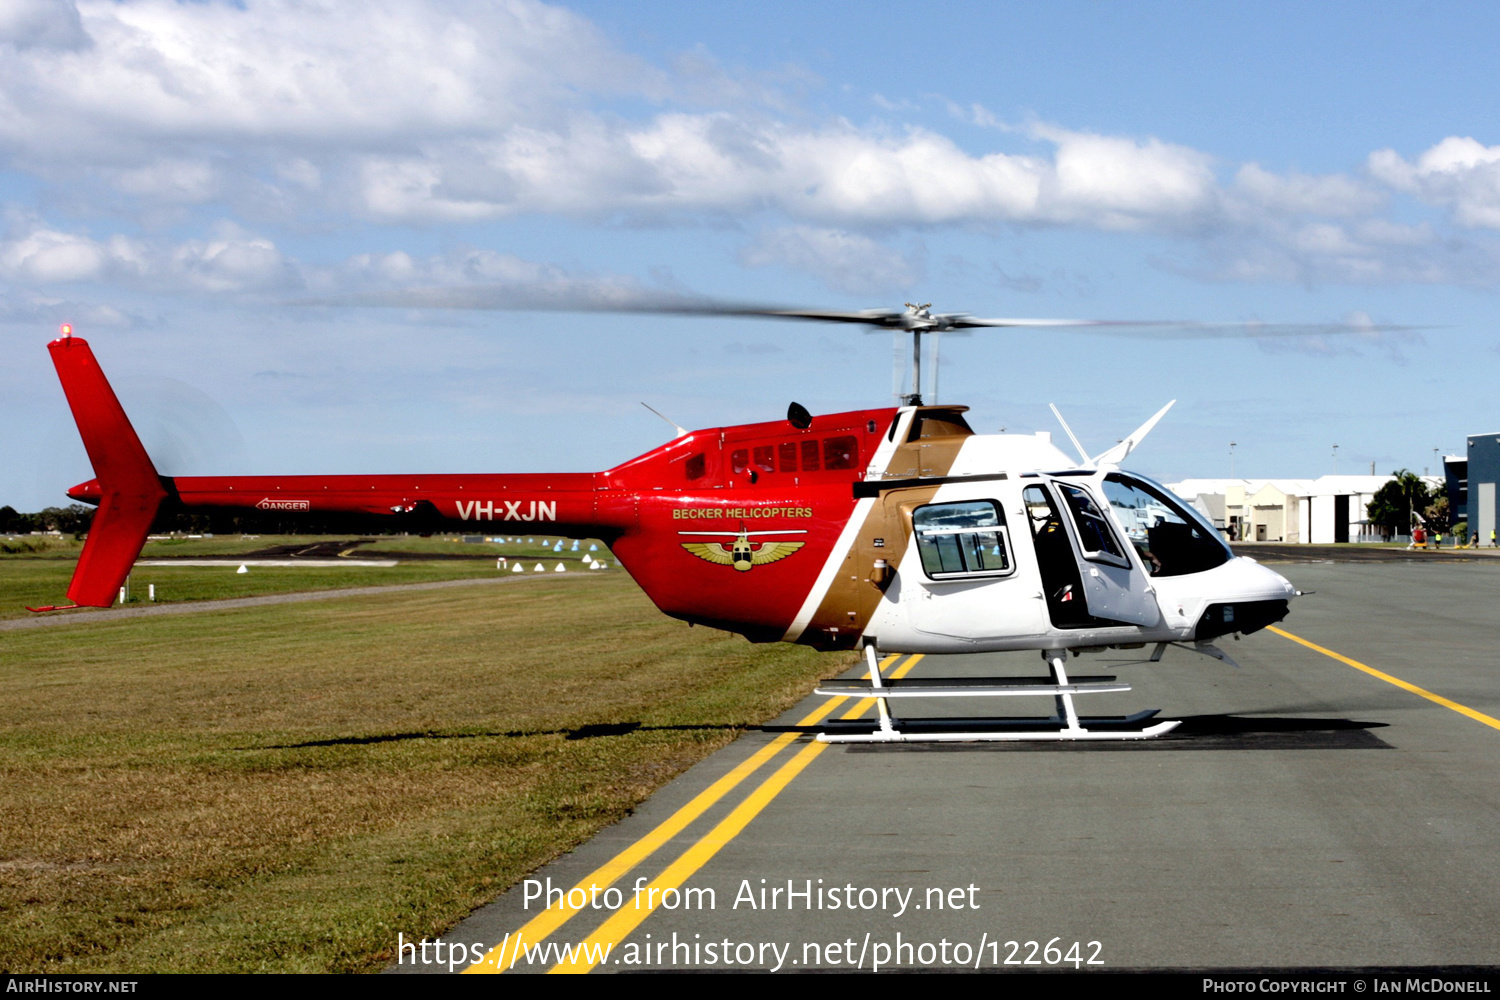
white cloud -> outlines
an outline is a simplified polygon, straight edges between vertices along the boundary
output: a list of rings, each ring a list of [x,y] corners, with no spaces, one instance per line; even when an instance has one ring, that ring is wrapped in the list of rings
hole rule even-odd
[[[116,174],[116,183],[121,191],[157,202],[194,204],[208,201],[220,192],[220,176],[213,163],[205,160],[177,159],[162,159],[142,167],[121,171]]]
[[[981,104],[975,102],[966,107],[960,105],[954,102],[947,102],[949,114],[959,119],[979,127],[996,129],[1003,131],[1014,131],[1015,129]]]
[[[103,275],[109,256],[104,247],[87,238],[47,231],[39,231],[0,245],[0,272],[13,279],[45,284],[96,279]]]
[[[1328,217],[1344,217],[1366,215],[1381,208],[1387,200],[1386,194],[1355,178],[1343,174],[1308,176],[1294,171],[1284,175],[1273,174],[1253,162],[1243,166],[1235,173],[1233,194],[1246,201],[1251,212],[1263,212],[1267,210],[1286,215],[1312,215]]]
[[[786,102],[809,75],[791,68],[757,76],[722,65],[700,48],[660,69],[619,50],[582,16],[535,0],[373,0],[356,15],[330,0],[213,0],[183,4],[165,0],[12,0],[0,9],[0,163],[42,179],[78,215],[133,215],[146,227],[189,219],[194,205],[252,228],[316,218],[318,226],[465,224],[540,214],[657,225],[751,220],[763,230],[742,259],[813,272],[836,288],[913,280],[914,264],[881,244],[899,229],[1012,225],[1157,232],[1178,238],[1193,270],[1241,280],[1352,281],[1494,281],[1496,254],[1484,246],[1461,261],[1434,227],[1393,222],[1390,201],[1405,196],[1448,209],[1461,227],[1500,229],[1500,147],[1451,136],[1410,161],[1391,149],[1370,154],[1363,172],[1316,175],[1218,163],[1211,154],[1153,137],[1097,134],[1040,122],[1010,126],[979,104],[950,104],[950,111],[1004,148],[969,148],[930,128],[820,118]],[[130,237],[91,238],[50,223],[5,238],[0,270],[41,282],[176,282],[182,287],[219,290],[319,285],[327,271],[288,264],[272,244],[239,232],[169,248]],[[656,102],[646,114],[605,110],[602,103],[623,97]],[[878,95],[871,99],[894,115],[917,107]]]
[[[7,119],[0,133],[12,148],[40,156],[64,151],[69,145],[49,129],[28,130],[46,115],[60,116],[101,143],[248,137],[336,142],[382,137],[450,135],[456,130],[492,130],[549,113],[573,88],[645,91],[661,76],[608,46],[586,20],[564,9],[525,0],[441,5],[410,0],[375,0],[360,5],[357,17],[344,5],[313,0],[258,0],[242,5],[221,2],[183,4],[158,0],[129,3],[83,0],[75,12],[93,45],[63,54],[23,51],[5,61],[0,83],[22,113]]]
[[[1450,136],[1424,152],[1412,164],[1390,148],[1372,153],[1366,165],[1371,175],[1398,190],[1408,192],[1427,203],[1450,207],[1456,222],[1463,226],[1479,228],[1500,228],[1500,146],[1486,146],[1471,137]]]
[[[116,234],[101,240],[82,234],[40,227],[0,237],[0,279],[32,286],[94,282],[154,290],[183,290],[205,292],[238,292],[294,287],[300,282],[294,267],[269,240],[240,232],[234,225],[224,225],[216,237],[170,245],[158,245]]]
[[[233,291],[290,287],[298,282],[293,268],[270,240],[247,236],[231,236],[205,241],[190,241],[173,248],[170,254],[169,273],[179,275],[196,288],[207,291]]]
[[[877,92],[871,95],[870,101],[883,110],[892,112],[907,111],[915,111],[919,107],[916,103],[906,99],[892,100]]]
[[[0,294],[0,323],[27,325],[33,332],[38,325],[59,325],[67,321],[82,328],[126,327],[143,323],[143,318],[109,304],[87,302],[27,292],[16,294]]]
[[[1207,155],[1165,143],[1047,129],[1038,135],[1054,147],[1053,157],[1008,153],[970,154],[942,135],[918,127],[891,133],[838,121],[815,127],[794,126],[762,116],[669,112],[635,125],[579,114],[558,128],[517,127],[495,138],[412,157],[369,159],[360,173],[364,204],[370,214],[387,219],[474,219],[526,213],[559,213],[585,216],[623,213],[661,220],[688,214],[741,214],[773,209],[800,221],[839,226],[916,226],[1000,222],[1075,224],[1104,228],[1174,227],[1214,208],[1218,194]]]
[[[304,269],[308,285],[323,297],[308,304],[345,304],[466,309],[625,309],[682,304],[685,300],[673,290],[646,287],[636,278],[627,275],[582,273],[492,250],[467,248],[421,258],[400,251],[356,255],[333,267]]]
[[[380,305],[379,291],[417,290],[400,305],[491,308],[626,307],[680,300],[675,290],[646,287],[630,275],[581,273],[487,249],[463,248],[421,258],[402,251],[357,254],[329,266],[289,258],[271,240],[244,231],[231,223],[219,223],[208,237],[171,243],[114,235],[99,240],[86,234],[12,223],[12,231],[0,237],[0,280],[26,290],[24,296],[12,295],[6,302],[13,313],[22,302],[45,305],[67,301],[44,294],[47,288],[91,283],[133,290],[214,295],[222,293],[280,300],[300,290]],[[472,289],[473,298],[423,300],[423,291]]]
[[[0,7],[0,46],[9,45],[18,50],[33,49],[73,49],[83,47],[88,40],[82,26],[78,11],[70,0],[7,0]]]
[[[800,222],[836,227],[1021,222],[1112,228],[1173,227],[1212,208],[1217,191],[1208,155],[1163,141],[1081,133],[1039,124],[1029,130],[1051,153],[967,152],[941,134],[917,127],[887,131],[836,120],[812,125],[770,113],[781,96],[762,84],[737,79],[701,51],[683,56],[669,74],[615,49],[583,17],[533,0],[447,5],[419,0],[376,0],[351,18],[343,6],[304,0],[194,3],[82,1],[74,17],[90,43],[60,52],[19,49],[0,63],[0,146],[15,163],[38,172],[92,171],[123,195],[165,206],[227,202],[247,210],[323,197],[322,207],[391,222],[474,221],[524,213],[623,214],[659,219],[777,210]],[[665,110],[635,122],[601,114],[585,105],[585,93],[714,102],[718,111]],[[27,23],[72,24],[73,7],[41,4]],[[976,104],[969,116],[992,125],[998,121]]]
[[[404,189],[422,185],[421,167],[446,162],[443,182],[452,183],[462,168],[470,138],[492,139],[529,124],[546,125],[590,94],[655,96],[666,91],[665,73],[611,47],[585,19],[565,9],[527,0],[436,2],[429,0],[370,0],[357,10],[324,0],[249,0],[245,3],[87,0],[7,0],[0,12],[0,162],[71,189],[71,200],[114,211],[109,192],[129,196],[125,206],[225,204],[249,216],[295,217],[307,206],[346,212],[342,183],[325,185],[324,178],[371,178],[364,184],[368,215],[398,215]],[[364,169],[393,159],[416,164],[404,174]],[[472,216],[432,209],[439,199],[427,198],[427,217]]]
[[[404,287],[449,286],[474,284],[491,285],[515,284],[536,286],[565,283],[574,279],[560,268],[489,250],[465,249],[418,259],[402,251],[379,254],[362,254],[352,257],[332,272],[336,280],[346,287],[387,287],[393,285]]]
[[[741,254],[741,262],[750,267],[760,267],[774,264],[818,277],[834,290],[851,294],[878,294],[908,287],[921,278],[921,268],[909,258],[867,237],[837,230],[797,226],[772,229],[762,233]]]
[[[1128,138],[1071,132],[1048,126],[1035,126],[1034,133],[1055,143],[1057,148],[1044,203],[1053,217],[1072,221],[1092,219],[1105,228],[1127,228],[1186,219],[1216,208],[1218,190],[1209,155],[1152,138],[1143,142]]]
[[[1403,224],[1380,218],[1338,220],[1294,219],[1268,215],[1256,225],[1222,229],[1189,249],[1202,252],[1199,258],[1172,267],[1183,272],[1223,280],[1321,285],[1336,284],[1373,285],[1419,284],[1490,285],[1500,280],[1500,247],[1490,241],[1458,240],[1442,234],[1430,224]]]

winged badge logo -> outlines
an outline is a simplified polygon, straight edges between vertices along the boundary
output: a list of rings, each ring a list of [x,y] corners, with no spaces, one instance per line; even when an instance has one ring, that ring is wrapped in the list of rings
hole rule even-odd
[[[774,541],[752,542],[751,535],[767,535],[804,534],[804,531],[775,531],[751,532],[743,529],[736,534],[729,532],[679,532],[683,535],[696,535],[713,534],[734,535],[733,542],[727,545],[721,542],[693,542],[681,543],[684,549],[703,560],[719,565],[728,565],[741,572],[749,571],[754,567],[778,561],[791,555],[804,546],[804,541]]]

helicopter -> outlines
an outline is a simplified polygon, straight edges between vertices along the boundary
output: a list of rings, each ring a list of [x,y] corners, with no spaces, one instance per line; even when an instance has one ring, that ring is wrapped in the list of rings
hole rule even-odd
[[[66,326],[48,347],[96,476],[66,494],[98,508],[67,593],[73,604],[32,610],[111,606],[160,512],[193,510],[365,515],[400,530],[504,528],[601,539],[661,612],[687,622],[737,633],[754,642],[792,641],[822,650],[862,649],[870,669],[864,680],[825,682],[818,694],[876,698],[879,720],[850,731],[827,726],[818,739],[837,742],[1146,739],[1166,734],[1178,721],[1151,722],[1158,709],[1123,717],[1080,717],[1075,698],[1131,690],[1112,676],[1068,677],[1069,655],[1153,645],[1153,663],[1172,645],[1231,662],[1213,640],[1256,631],[1285,617],[1296,591],[1280,574],[1233,552],[1210,521],[1159,483],[1119,467],[1172,406],[1168,404],[1115,446],[1091,457],[1053,407],[1078,456],[1075,461],[1053,444],[1049,434],[977,434],[959,405],[923,404],[922,337],[970,327],[1108,325],[1094,321],[982,319],[908,303],[906,309],[845,312],[693,306],[639,311],[725,313],[863,324],[913,336],[911,391],[895,406],[815,415],[793,402],[782,420],[690,431],[608,470],[596,473],[330,476],[165,477],[156,471],[87,342]],[[879,655],[977,653],[1037,649],[1048,665],[1048,677],[883,679]],[[1051,697],[1057,711],[1041,719],[922,720],[898,717],[889,707],[917,698]]]

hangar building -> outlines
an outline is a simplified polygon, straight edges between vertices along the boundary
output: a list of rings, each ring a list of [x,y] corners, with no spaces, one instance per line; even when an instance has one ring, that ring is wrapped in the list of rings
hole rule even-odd
[[[1368,522],[1367,507],[1378,490],[1393,477],[1386,475],[1328,475],[1315,479],[1192,479],[1166,485],[1175,493],[1192,503],[1229,537],[1236,540],[1305,543],[1380,542],[1395,540],[1386,530]],[[1494,435],[1496,468],[1500,472],[1500,435]],[[1426,476],[1422,479],[1432,487],[1442,483],[1441,477]]]
[[[1498,527],[1496,485],[1500,480],[1500,432],[1469,435],[1467,441],[1468,460],[1466,473],[1468,522],[1472,530],[1477,530],[1481,543],[1488,544],[1490,533]]]

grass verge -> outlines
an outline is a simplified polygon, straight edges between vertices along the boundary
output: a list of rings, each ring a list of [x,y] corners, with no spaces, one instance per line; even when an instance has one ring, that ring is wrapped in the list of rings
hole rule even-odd
[[[236,574],[236,564],[217,566],[136,566],[130,577],[130,603],[145,603],[153,584],[159,602],[197,601],[293,592],[495,576],[497,556],[521,562],[528,573],[539,563],[549,572],[561,561],[572,571],[584,571],[580,561],[591,542],[584,541],[580,553],[571,553],[569,540],[560,554],[551,549],[556,540],[536,538],[534,544],[466,544],[449,537],[381,536],[358,550],[369,555],[392,553],[404,555],[477,556],[481,558],[407,559],[392,567],[363,566],[351,559],[349,566],[253,567],[245,574]],[[0,620],[28,617],[25,607],[63,604],[82,543],[47,538],[50,548],[0,558]],[[225,536],[202,539],[172,539],[147,542],[141,559],[242,555],[281,545],[305,546],[333,540],[319,536]],[[613,562],[613,557],[601,546],[595,554]]]
[[[816,680],[848,663],[788,645],[763,646],[663,618],[622,573],[601,573],[586,580],[537,579],[524,586],[385,595],[10,633],[0,645],[0,927],[0,968],[11,972],[372,971],[392,961],[395,934],[433,937],[534,868],[622,816],[668,778],[798,700]]]

